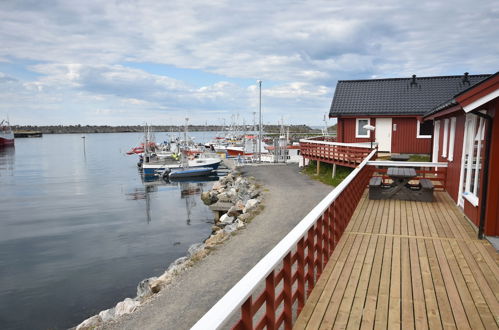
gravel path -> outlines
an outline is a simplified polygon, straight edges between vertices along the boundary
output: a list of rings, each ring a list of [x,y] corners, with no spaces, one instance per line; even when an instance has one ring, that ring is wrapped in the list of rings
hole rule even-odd
[[[124,316],[117,322],[107,325],[104,329],[188,329],[206,312],[295,226],[311,209],[331,191],[331,187],[312,180],[300,173],[296,165],[275,165],[273,166],[247,166],[240,170],[246,176],[254,176],[264,187],[265,192],[264,209],[249,225],[216,249],[211,254],[177,277],[172,284],[132,314]]]

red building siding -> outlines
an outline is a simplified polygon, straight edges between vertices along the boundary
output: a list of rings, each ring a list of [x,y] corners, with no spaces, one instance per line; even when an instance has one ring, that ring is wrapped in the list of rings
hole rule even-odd
[[[370,138],[356,138],[356,118],[338,118],[338,130],[337,135],[338,142],[351,143],[371,142]],[[371,124],[373,124],[373,120],[371,118]],[[366,118],[365,116],[360,118]]]
[[[488,108],[492,110],[490,114],[493,118],[493,129],[492,134],[490,155],[489,172],[488,189],[485,229],[485,235],[499,236],[499,161],[499,100],[496,100],[494,105]]]
[[[396,124],[396,130],[392,132],[392,152],[395,153],[424,154],[431,154],[432,138],[417,138],[417,117],[410,118],[394,117],[392,120],[392,127]]]

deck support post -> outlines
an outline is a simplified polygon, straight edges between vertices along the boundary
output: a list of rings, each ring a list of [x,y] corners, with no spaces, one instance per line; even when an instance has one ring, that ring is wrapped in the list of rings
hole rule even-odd
[[[316,171],[316,175],[319,175],[320,173],[320,162],[321,161],[317,160]]]
[[[335,178],[336,174],[336,166],[337,166],[335,162],[333,165],[332,174],[332,178]]]

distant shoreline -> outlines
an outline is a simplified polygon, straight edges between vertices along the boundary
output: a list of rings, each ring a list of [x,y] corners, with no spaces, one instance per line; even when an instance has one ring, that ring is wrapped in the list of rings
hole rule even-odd
[[[129,133],[144,132],[145,126],[140,125],[134,126],[113,126],[103,125],[99,126],[89,125],[74,125],[30,126],[32,125],[26,126],[17,125],[12,127],[14,131],[33,132],[39,132],[43,134],[73,134],[108,133]],[[210,125],[188,125],[188,131],[191,132],[212,131],[217,132],[222,132],[228,130],[222,126]],[[320,133],[320,130],[310,128],[309,126],[303,125],[290,125],[292,126],[286,126],[286,130],[289,127],[289,131],[293,133]],[[174,133],[183,132],[185,126],[150,126],[152,132],[170,132]],[[267,133],[279,133],[280,129],[280,125],[263,125],[263,130]],[[247,126],[246,130],[251,131],[253,127]],[[240,132],[245,130],[239,129]]]

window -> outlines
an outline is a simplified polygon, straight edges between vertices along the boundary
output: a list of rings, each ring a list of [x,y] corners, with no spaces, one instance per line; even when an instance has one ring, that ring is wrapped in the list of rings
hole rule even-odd
[[[356,121],[356,138],[369,138],[370,136],[370,131],[364,128],[365,125],[369,125],[370,124],[370,120],[367,118],[357,118]]]
[[[431,138],[431,136],[433,129],[433,122],[431,121],[427,121],[423,122],[417,121],[417,138]]]
[[[463,192],[463,197],[467,199],[473,206],[478,206],[479,185],[480,181],[480,174],[482,166],[482,158],[484,145],[485,120],[469,113],[466,118],[464,145],[463,166],[463,179],[464,181],[462,186]]]
[[[442,157],[447,157],[448,141],[449,123],[449,119],[445,118],[447,119],[444,119],[444,123],[443,138]]]
[[[452,117],[450,120],[450,128],[449,145],[448,158],[447,156],[448,161],[453,161],[453,156],[455,140],[456,119],[456,117]]]

